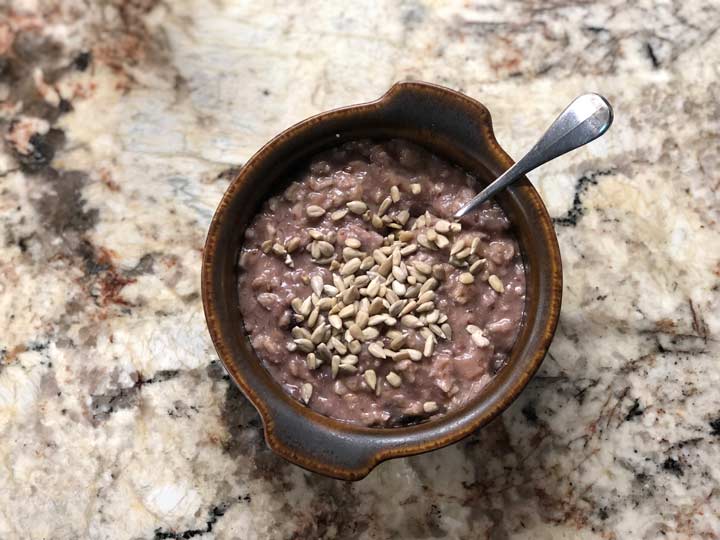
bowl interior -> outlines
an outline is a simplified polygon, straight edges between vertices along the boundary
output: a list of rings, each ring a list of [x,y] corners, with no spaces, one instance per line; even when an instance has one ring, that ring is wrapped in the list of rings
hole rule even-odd
[[[494,139],[488,111],[477,102],[441,88],[440,95],[425,95],[406,102],[407,93],[392,91],[378,102],[329,112],[294,126],[263,147],[246,165],[232,183],[219,207],[208,235],[203,268],[203,298],[209,327],[219,354],[230,374],[259,411],[266,425],[268,442],[276,449],[272,435],[278,411],[291,416],[296,429],[322,429],[374,449],[373,463],[361,465],[368,468],[381,459],[420,452],[448,444],[488,422],[514,399],[538,367],[547,349],[557,320],[561,286],[559,253],[549,217],[537,193],[527,181],[520,182],[495,197],[511,221],[525,262],[527,291],[524,323],[507,363],[468,406],[432,421],[405,427],[383,428],[364,428],[329,418],[304,407],[286,394],[265,369],[247,340],[240,315],[237,288],[237,261],[245,229],[264,200],[287,183],[298,168],[317,153],[348,141],[363,138],[378,140],[393,138],[407,139],[467,171],[484,184],[501,174],[512,162]],[[316,456],[305,456],[291,451],[283,455],[302,465],[322,472],[323,451]],[[335,476],[352,477],[333,470],[328,473]],[[335,454],[331,448],[325,458],[331,459]],[[444,108],[443,101],[456,100]]]

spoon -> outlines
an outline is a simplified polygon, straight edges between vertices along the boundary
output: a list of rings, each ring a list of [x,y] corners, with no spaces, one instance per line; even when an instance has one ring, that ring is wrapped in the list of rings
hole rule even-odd
[[[578,97],[562,112],[530,151],[455,213],[454,218],[459,219],[508,186],[532,170],[568,152],[591,142],[605,133],[613,123],[613,109],[607,100],[598,94],[588,93]]]

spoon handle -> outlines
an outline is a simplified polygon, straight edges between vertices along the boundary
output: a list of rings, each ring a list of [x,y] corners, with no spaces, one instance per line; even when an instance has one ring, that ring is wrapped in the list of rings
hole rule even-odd
[[[455,213],[455,218],[460,218],[518,179],[541,165],[590,142],[604,134],[613,122],[613,110],[608,101],[598,94],[588,93],[578,97],[562,112],[528,153]]]

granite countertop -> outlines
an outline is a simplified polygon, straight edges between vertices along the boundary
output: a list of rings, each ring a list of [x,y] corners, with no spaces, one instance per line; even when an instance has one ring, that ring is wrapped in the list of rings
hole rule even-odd
[[[0,9],[0,465],[0,539],[153,538],[283,539],[480,538],[654,539],[720,537],[720,250],[719,231],[720,7],[710,0],[625,2],[376,0],[371,2],[304,2],[11,0]],[[359,483],[343,483],[308,473],[279,459],[266,448],[257,414],[225,376],[207,334],[199,294],[200,259],[206,228],[230,177],[263,142],[295,121],[328,108],[377,98],[395,81],[412,78],[436,82],[467,92],[491,109],[499,142],[517,158],[573,96],[589,90],[604,93],[616,107],[616,123],[606,137],[531,176],[555,220],[564,262],[565,290],[560,326],[544,366],[515,404],[491,426],[448,449],[383,464]]]

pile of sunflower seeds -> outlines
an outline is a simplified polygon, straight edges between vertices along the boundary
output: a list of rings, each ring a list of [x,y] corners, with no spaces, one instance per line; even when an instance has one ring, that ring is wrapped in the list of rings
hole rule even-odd
[[[339,247],[336,233],[325,234],[315,229],[309,229],[311,241],[306,248],[315,264],[329,267],[333,282],[325,283],[320,273],[308,277],[312,293],[305,298],[295,298],[290,302],[297,325],[291,331],[293,339],[286,348],[306,354],[307,367],[312,371],[329,364],[333,379],[340,373],[358,374],[359,355],[364,347],[371,356],[381,360],[417,362],[432,356],[438,341],[453,339],[448,317],[435,306],[436,289],[447,276],[443,265],[407,260],[421,248],[433,251],[448,250],[448,263],[464,271],[458,279],[465,286],[473,284],[476,276],[485,270],[485,260],[477,254],[481,238],[450,240],[463,230],[460,223],[437,218],[426,212],[409,225],[410,217],[408,210],[387,213],[401,197],[398,187],[393,186],[388,197],[381,202],[376,212],[372,212],[365,201],[354,200],[329,215],[337,223],[350,213],[360,216],[378,230],[388,231],[380,248],[365,252],[360,239],[348,237]],[[288,266],[293,267],[292,254],[300,248],[301,240],[295,236],[282,244],[267,240],[261,246],[262,251],[283,258]],[[392,370],[381,381],[373,369],[366,369],[361,374],[366,385],[379,396],[384,383],[396,388],[403,384],[403,378]],[[478,348],[490,345],[480,328],[468,324],[467,329]],[[407,347],[408,330],[418,332],[425,342],[421,348]],[[496,292],[503,293],[504,287],[499,277],[483,272],[484,277]],[[318,206],[310,206],[305,210],[310,218],[321,218],[327,212]],[[305,383],[301,388],[301,399],[306,403],[312,398],[313,384]],[[426,413],[438,410],[436,402],[427,402],[422,406]],[[420,184],[412,184],[410,190],[414,195],[420,192]]]

